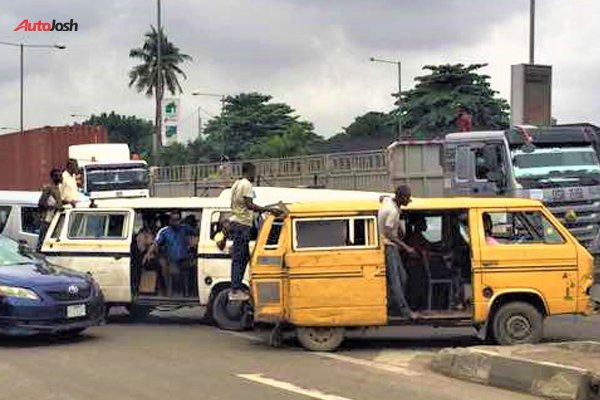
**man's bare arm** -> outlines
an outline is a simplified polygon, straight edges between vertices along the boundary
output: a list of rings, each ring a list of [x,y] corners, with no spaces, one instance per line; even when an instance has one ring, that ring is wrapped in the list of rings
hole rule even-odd
[[[411,247],[406,244],[399,238],[397,230],[394,229],[386,226],[384,229],[384,236],[393,243],[395,244],[401,249],[405,252],[409,253],[414,253],[415,250]]]

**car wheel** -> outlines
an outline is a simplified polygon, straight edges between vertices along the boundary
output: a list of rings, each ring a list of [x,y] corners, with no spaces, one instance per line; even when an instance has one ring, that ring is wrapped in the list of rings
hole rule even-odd
[[[341,327],[297,327],[297,337],[301,345],[305,348],[311,351],[326,352],[334,351],[340,346],[345,336],[345,329]]]
[[[537,343],[542,339],[543,333],[543,316],[540,311],[530,304],[522,302],[512,302],[504,305],[497,311],[493,317],[492,332],[495,342],[501,345],[509,345]]]
[[[218,327],[223,330],[240,331],[245,329],[244,318],[245,309],[247,308],[246,302],[236,301],[229,301],[229,290],[220,290],[218,293],[212,303],[212,317]]]
[[[62,332],[58,335],[62,338],[70,339],[71,338],[75,338],[81,335],[87,328],[76,328],[78,329],[73,329]]]

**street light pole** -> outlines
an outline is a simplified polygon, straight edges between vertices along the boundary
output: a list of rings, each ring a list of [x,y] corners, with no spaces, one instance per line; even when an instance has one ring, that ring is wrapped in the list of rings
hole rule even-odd
[[[534,63],[535,30],[535,0],[530,0],[530,21],[529,44],[529,64],[533,65]]]
[[[375,62],[391,64],[397,64],[398,80],[398,122],[397,120],[398,126],[398,139],[402,139],[402,108],[401,110],[402,102],[401,94],[402,92],[402,85],[401,76],[402,74],[401,61],[395,60],[391,60],[379,59],[372,57],[370,59],[371,62]]]
[[[67,49],[65,45],[56,44],[52,45],[40,44],[31,44],[8,42],[0,41],[0,45],[3,45],[15,47],[19,47],[20,53],[20,133],[23,134],[24,132],[24,47],[33,48],[53,48],[62,50]]]
[[[225,100],[227,96],[222,94],[207,93],[196,91],[191,93],[194,96],[201,96],[214,97],[219,98],[221,103],[220,114],[219,122],[221,130],[221,148],[222,156],[228,157],[225,153],[226,148],[225,133],[223,122],[223,114],[224,110]]]

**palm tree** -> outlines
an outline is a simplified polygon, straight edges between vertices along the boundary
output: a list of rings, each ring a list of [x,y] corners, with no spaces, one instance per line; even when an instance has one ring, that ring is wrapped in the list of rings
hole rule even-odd
[[[159,150],[161,145],[161,137],[158,129],[161,125],[161,104],[165,88],[173,95],[183,92],[178,79],[178,75],[186,79],[186,74],[180,69],[178,65],[186,61],[191,61],[192,59],[189,55],[181,53],[179,48],[169,41],[161,28],[161,41],[160,94],[158,85],[157,54],[158,32],[154,26],[151,26],[151,30],[145,33],[145,40],[142,47],[131,49],[129,54],[130,58],[141,60],[142,63],[133,67],[129,73],[129,87],[134,86],[138,92],[144,92],[149,97],[155,94],[155,125]]]

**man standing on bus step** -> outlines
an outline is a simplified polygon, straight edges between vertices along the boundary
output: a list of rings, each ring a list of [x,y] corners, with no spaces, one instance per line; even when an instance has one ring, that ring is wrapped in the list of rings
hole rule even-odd
[[[79,194],[77,182],[77,175],[79,170],[77,160],[73,159],[69,159],[67,165],[66,169],[62,172],[62,182],[60,186],[63,203],[64,202],[72,205],[74,208],[79,198]]]
[[[266,208],[258,206],[253,201],[254,197],[253,185],[256,175],[256,169],[254,164],[245,162],[242,166],[242,178],[235,181],[231,188],[231,207],[233,215],[231,219],[228,231],[228,235],[233,241],[231,256],[231,289],[229,292],[229,300],[234,301],[244,301],[249,300],[249,296],[243,289],[243,279],[247,265],[250,260],[250,251],[249,247],[250,235],[253,226],[254,218],[254,213],[270,212],[276,215],[282,214],[280,210],[275,208]]]
[[[404,234],[402,227],[400,218],[401,212],[400,207],[410,204],[411,198],[411,191],[409,186],[401,185],[396,188],[394,198],[386,197],[381,199],[381,204],[378,214],[378,228],[383,238],[385,246],[386,278],[393,302],[400,313],[400,316],[413,319],[417,317],[417,314],[413,313],[407,302],[404,289],[408,278],[407,274],[402,263],[401,252],[410,255],[416,254],[414,249],[403,242],[401,238]]]
[[[51,170],[50,175],[51,183],[43,187],[38,203],[38,207],[41,213],[40,226],[37,248],[37,251],[40,251],[45,237],[51,222],[56,212],[60,212],[63,207],[62,195],[60,189],[62,181],[61,171],[56,168]]]

